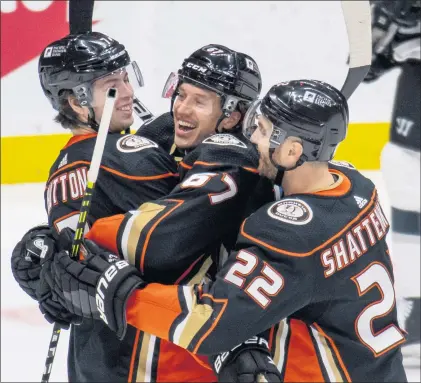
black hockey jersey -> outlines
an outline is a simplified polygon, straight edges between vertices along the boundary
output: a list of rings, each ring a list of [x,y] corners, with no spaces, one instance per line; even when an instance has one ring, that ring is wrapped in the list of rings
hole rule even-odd
[[[266,182],[258,184],[260,180],[257,170],[258,154],[255,148],[239,134],[217,134],[207,138],[196,148],[187,154],[179,164],[180,182],[168,196],[146,203],[124,215],[120,215],[99,220],[94,225],[86,237],[119,254],[140,270],[148,281],[164,283],[196,284],[206,276],[212,276],[218,265],[221,243],[227,248],[233,247],[242,220],[247,209],[250,205],[250,198],[259,184],[261,206],[264,198],[273,200],[272,185]],[[129,381],[166,381],[212,382],[216,379],[205,357],[193,356],[181,348],[145,332],[141,331],[136,335],[138,339],[137,352],[133,353],[133,364],[127,366]],[[148,358],[143,354],[148,350]]]
[[[128,323],[142,330],[168,340],[194,353],[215,354],[229,349],[274,325],[271,342],[275,362],[282,373],[284,381],[344,381],[391,382],[406,381],[400,346],[406,339],[397,322],[392,264],[385,239],[389,226],[378,199],[377,192],[372,182],[347,165],[331,163],[330,172],[338,179],[330,189],[313,193],[292,195],[262,207],[243,222],[235,249],[214,281],[193,286],[168,286],[160,284],[151,284],[136,292],[130,297],[126,311]]]
[[[172,157],[153,141],[145,137],[133,135],[116,134],[108,134],[100,169],[94,192],[88,221],[90,226],[96,219],[124,212],[135,208],[143,202],[155,199],[168,194],[178,182],[177,166]],[[54,227],[58,232],[65,227],[76,227],[80,205],[86,187],[87,175],[96,139],[96,133],[86,135],[73,136],[61,151],[50,170],[49,176],[45,189],[44,198],[50,226]]]
[[[171,155],[151,139],[140,135],[123,135],[116,133],[108,134],[88,218],[89,225],[93,224],[96,219],[129,211],[146,201],[157,199],[168,194],[178,183],[177,166]],[[130,328],[125,338],[121,342],[102,322],[85,319],[81,325],[71,327],[70,342],[68,356],[68,381],[88,382],[99,381],[106,382],[127,381],[127,367],[130,363],[133,346],[136,341],[136,329]],[[49,224],[58,232],[65,227],[76,228],[80,207],[87,181],[87,175],[96,139],[96,133],[87,135],[73,136],[61,151],[50,172],[45,191],[45,206],[48,214]]]
[[[258,161],[258,154],[255,148],[240,135],[224,134],[216,134],[204,140],[198,147],[187,154],[179,164],[180,183],[167,196],[146,204],[119,217],[110,217],[97,221],[87,237],[104,247],[116,252],[141,270],[147,280],[165,283],[180,283],[188,280],[200,270],[206,258],[204,254],[213,254],[222,242],[227,248],[233,245],[248,201],[260,179],[257,169]]]

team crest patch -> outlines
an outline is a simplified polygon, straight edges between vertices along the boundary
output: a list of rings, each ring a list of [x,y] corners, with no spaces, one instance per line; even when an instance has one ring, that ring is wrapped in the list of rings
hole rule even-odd
[[[356,168],[351,163],[344,161],[340,161],[330,160],[332,161],[328,161],[333,165],[341,167],[344,167],[355,170]]]
[[[301,200],[295,199],[284,199],[278,202],[277,202],[271,206],[268,210],[269,216],[275,219],[288,223],[296,225],[304,225],[311,221],[313,217],[313,213],[312,210],[308,204]]]
[[[226,134],[221,133],[210,136],[203,141],[203,143],[218,145],[223,146],[235,146],[243,148],[247,148],[246,144],[241,141],[232,135],[230,134]]]
[[[117,141],[117,149],[122,152],[127,153],[136,152],[147,148],[158,147],[156,143],[144,137],[135,135],[125,135]]]

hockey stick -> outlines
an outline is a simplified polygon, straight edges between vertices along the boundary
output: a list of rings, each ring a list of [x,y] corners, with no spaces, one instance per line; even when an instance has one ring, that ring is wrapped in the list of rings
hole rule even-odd
[[[138,117],[143,121],[141,122],[145,122],[148,120],[153,117],[153,115],[140,100],[136,97],[134,97],[133,102],[133,109]]]
[[[341,2],[342,10],[347,30],[349,45],[349,68],[346,79],[342,87],[341,91],[346,98],[348,100],[367,74],[371,65],[372,57],[371,17],[371,10],[369,1],[354,1],[346,0]]]
[[[72,245],[71,258],[78,258],[79,251],[83,236],[85,227],[96,182],[99,171],[111,119],[115,101],[117,97],[117,92],[115,88],[110,88],[107,93],[102,116],[92,156],[92,160],[87,175],[87,184],[81,205],[78,223]],[[49,382],[50,375],[61,330],[59,325],[55,322],[48,350],[44,371],[41,382]]]
[[[79,34],[93,31],[92,30],[92,20],[93,16],[94,0],[69,0],[69,24],[70,34]]]

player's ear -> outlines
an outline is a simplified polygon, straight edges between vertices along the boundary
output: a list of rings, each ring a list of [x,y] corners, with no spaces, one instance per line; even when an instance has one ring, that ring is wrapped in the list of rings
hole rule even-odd
[[[233,111],[230,116],[226,118],[221,122],[220,127],[225,128],[223,129],[229,130],[233,128],[237,125],[241,118],[241,113],[238,111]]]
[[[300,157],[303,152],[303,147],[299,139],[294,137],[288,137],[283,144],[279,146],[275,152],[275,156],[278,158],[278,162],[283,166],[287,168],[292,168],[296,164]]]
[[[292,160],[296,161],[294,162],[296,163],[299,159],[301,156],[303,152],[303,147],[300,141],[296,140],[295,140],[291,142],[291,147],[289,151],[288,156],[292,157]]]
[[[68,98],[68,102],[70,106],[73,110],[77,114],[81,121],[88,121],[89,110],[85,107],[81,106],[79,102],[75,96],[69,94]]]

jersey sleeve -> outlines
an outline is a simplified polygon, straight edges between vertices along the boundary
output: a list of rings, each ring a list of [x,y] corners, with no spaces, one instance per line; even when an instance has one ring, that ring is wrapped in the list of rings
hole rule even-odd
[[[163,283],[182,283],[188,275],[189,280],[195,277],[204,276],[204,263],[209,267],[211,261],[209,255],[216,251],[215,246],[232,234],[234,242],[242,217],[242,206],[246,205],[251,187],[257,183],[259,177],[255,169],[219,162],[204,162],[198,160],[190,165],[185,165],[186,169],[181,183],[174,188],[168,196],[142,205],[136,210],[132,210],[123,216],[106,218],[96,222],[89,234],[89,238],[95,240],[98,244],[118,253],[141,271],[147,281],[159,281]]]
[[[314,288],[314,282],[311,271],[314,266],[314,258],[293,256],[289,254],[288,248],[305,246],[299,236],[293,229],[293,225],[275,225],[276,230],[260,221],[254,214],[244,224],[242,230],[248,237],[240,235],[237,251],[231,253],[225,265],[218,273],[214,282],[191,286],[166,286],[158,284],[147,285],[144,289],[135,291],[130,298],[126,311],[128,323],[144,331],[168,340],[194,353],[205,354],[214,354],[230,349],[251,337],[266,330],[281,320],[304,307],[311,301]]]

